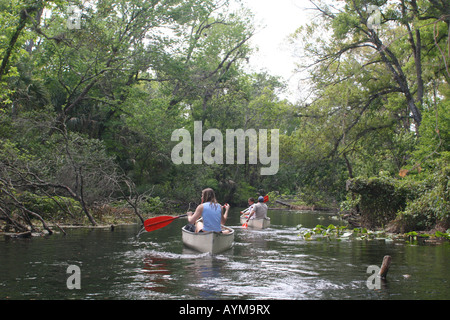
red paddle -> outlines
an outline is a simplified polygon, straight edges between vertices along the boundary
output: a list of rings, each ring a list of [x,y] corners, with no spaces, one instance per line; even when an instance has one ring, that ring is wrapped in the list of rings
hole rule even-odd
[[[265,197],[264,195],[264,203],[269,201],[269,198],[267,194]],[[242,226],[244,228],[248,228],[248,225],[246,221]]]
[[[159,216],[145,220],[144,223],[145,230],[148,232],[154,231],[164,227],[168,225],[176,219],[187,216],[187,214],[182,214],[184,215],[176,216]]]

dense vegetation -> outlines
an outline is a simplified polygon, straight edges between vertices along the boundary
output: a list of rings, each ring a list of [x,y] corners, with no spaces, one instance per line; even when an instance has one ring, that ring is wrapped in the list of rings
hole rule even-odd
[[[11,0],[0,3],[0,220],[15,232],[34,228],[37,220],[50,231],[47,221],[56,222],[69,218],[80,223],[86,220],[95,225],[105,211],[120,212],[128,210],[143,220],[147,214],[164,212],[181,204],[198,203],[201,188],[215,188],[221,202],[244,205],[248,197],[266,193],[295,196],[304,204],[339,208],[360,218],[361,224],[371,227],[388,226],[395,232],[449,227],[450,110],[450,4],[446,1],[339,1],[310,1],[318,14],[309,25],[299,28],[289,41],[298,56],[299,68],[308,75],[302,87],[305,99],[294,103],[279,98],[286,86],[281,80],[265,72],[253,73],[247,71],[246,65],[254,50],[248,43],[255,31],[251,13],[243,7],[225,0],[109,0],[87,1],[39,0]],[[174,130],[184,128],[193,133],[195,121],[202,121],[203,129],[280,129],[279,169],[276,175],[260,176],[261,164],[173,164],[170,153],[177,142],[170,139]],[[376,27],[372,25],[373,5],[380,9]],[[80,8],[79,17],[69,10],[69,4]],[[78,28],[66,24],[75,18],[80,24]]]

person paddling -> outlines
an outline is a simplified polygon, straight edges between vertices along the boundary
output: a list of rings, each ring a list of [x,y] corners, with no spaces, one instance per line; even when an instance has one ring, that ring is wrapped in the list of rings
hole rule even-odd
[[[264,202],[264,197],[260,196],[258,199],[258,203],[254,205],[247,219],[247,224],[250,219],[263,219],[267,218],[267,214],[268,208],[266,204]]]
[[[248,199],[248,203],[249,207],[243,211],[239,212],[242,214],[248,215],[252,210],[255,204],[255,201],[253,197],[251,197]]]
[[[226,204],[222,207],[217,201],[213,189],[207,188],[202,191],[201,201],[202,203],[196,208],[195,212],[187,212],[187,216],[189,223],[195,225],[195,232],[207,232],[209,231],[226,233],[227,231],[222,231],[221,226],[225,224],[227,220],[230,206]],[[202,221],[198,221],[201,217]]]

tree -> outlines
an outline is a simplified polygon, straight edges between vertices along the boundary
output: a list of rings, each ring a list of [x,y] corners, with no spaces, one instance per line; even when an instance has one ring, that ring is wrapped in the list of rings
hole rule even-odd
[[[379,87],[377,93],[381,95],[400,93],[405,100],[409,112],[417,129],[421,122],[421,111],[425,89],[429,84],[434,75],[425,73],[423,69],[423,51],[427,50],[429,56],[436,56],[439,47],[445,40],[446,29],[444,20],[446,15],[445,6],[431,6],[433,10],[433,15],[429,16],[430,6],[426,2],[408,1],[401,1],[399,5],[390,5],[385,1],[346,1],[341,9],[337,9],[328,5],[325,1],[312,1],[324,20],[333,32],[331,42],[321,42],[322,48],[309,44],[305,45],[306,53],[315,58],[309,67],[315,68],[316,79],[320,76],[325,77],[322,82],[335,83],[334,73],[339,70],[341,63],[352,57],[358,57],[358,62],[362,69],[370,69],[376,64],[391,75],[391,81],[388,86]],[[374,7],[381,12],[379,28],[373,28],[368,22]],[[439,38],[429,37],[431,24],[441,34]],[[310,26],[308,34],[313,31],[314,26]],[[302,28],[296,33],[301,35]]]
[[[332,185],[342,185],[336,189],[341,191],[346,179],[350,178],[378,176],[405,177],[405,167],[415,163],[409,171],[420,170],[421,163],[433,164],[426,159],[438,157],[440,152],[446,150],[439,136],[440,129],[446,130],[442,123],[444,102],[448,89],[448,62],[444,53],[448,44],[448,5],[441,1],[403,1],[392,3],[385,1],[357,1],[352,0],[333,4],[327,1],[311,1],[319,14],[320,21],[299,29],[293,36],[294,41],[301,42],[303,58],[301,66],[310,74],[311,98],[299,105],[297,114],[302,120],[302,127],[308,129],[296,135],[304,141],[310,139],[309,149],[303,149],[304,142],[298,144],[305,153],[320,159],[320,171],[327,170],[326,162],[333,165]],[[422,144],[432,141],[427,154]],[[297,140],[293,134],[290,144],[295,146]],[[430,114],[435,115],[433,123],[430,127]],[[344,175],[341,170],[343,164],[347,171]],[[307,173],[315,172],[308,168]]]
[[[103,0],[88,2],[72,2],[80,11],[80,28],[67,28],[67,21],[72,17],[66,1],[13,2],[0,6],[2,27],[5,33],[0,50],[2,60],[1,79],[6,92],[2,99],[1,127],[0,135],[4,156],[1,163],[1,177],[8,201],[2,202],[3,218],[19,227],[21,218],[33,229],[29,215],[40,216],[45,224],[45,216],[33,204],[52,201],[63,209],[63,200],[72,199],[92,224],[97,224],[91,212],[96,204],[119,198],[126,199],[143,221],[136,204],[151,190],[171,196],[177,194],[185,200],[198,193],[195,189],[212,180],[215,170],[175,168],[170,160],[170,133],[197,118],[208,120],[210,107],[225,95],[242,72],[239,65],[247,60],[250,50],[248,42],[253,32],[248,13],[242,11],[234,13],[227,10],[228,1],[200,0],[181,1]],[[197,181],[188,187],[178,184],[186,174]]]

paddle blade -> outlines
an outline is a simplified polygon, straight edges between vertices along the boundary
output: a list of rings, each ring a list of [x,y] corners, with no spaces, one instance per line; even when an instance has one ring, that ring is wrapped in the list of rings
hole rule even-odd
[[[144,226],[146,231],[149,232],[157,230],[164,227],[168,225],[172,222],[179,217],[167,216],[160,216],[152,218],[151,218],[144,221]]]
[[[267,194],[265,197],[264,195],[264,202],[268,202],[269,200],[269,198]]]

